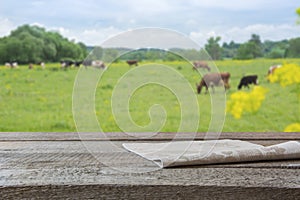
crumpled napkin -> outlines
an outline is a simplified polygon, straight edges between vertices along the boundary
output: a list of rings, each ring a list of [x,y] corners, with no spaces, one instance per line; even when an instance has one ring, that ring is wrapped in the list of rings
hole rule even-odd
[[[199,165],[208,164],[226,163],[271,160],[300,159],[300,142],[295,141],[291,141],[266,147],[248,142],[239,140],[210,140],[206,141],[175,141],[160,143],[124,143],[123,147],[128,150],[156,163],[161,168],[177,166]]]

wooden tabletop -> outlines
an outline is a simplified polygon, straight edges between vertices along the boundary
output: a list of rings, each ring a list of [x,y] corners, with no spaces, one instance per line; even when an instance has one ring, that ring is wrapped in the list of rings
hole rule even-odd
[[[160,133],[150,137],[148,134],[107,133],[105,134],[93,133],[35,133],[0,133],[0,199],[40,198],[45,199],[77,199],[86,199],[93,198],[100,199],[121,198],[152,199],[198,199],[202,198],[217,199],[239,199],[243,198],[266,199],[298,199],[300,194],[300,160],[293,160],[210,165],[194,166],[160,169],[153,163],[124,150],[121,145],[127,142],[156,142],[178,140],[202,140],[208,137],[206,133],[193,134],[189,133]],[[263,145],[270,145],[293,140],[300,141],[300,133],[223,133],[218,138],[223,139],[235,139],[244,140]],[[115,148],[102,151],[93,151],[95,146],[110,147],[112,144]]]

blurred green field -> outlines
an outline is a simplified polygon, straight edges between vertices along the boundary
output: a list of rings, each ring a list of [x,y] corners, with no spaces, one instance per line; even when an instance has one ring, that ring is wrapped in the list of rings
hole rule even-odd
[[[28,70],[28,66],[21,66],[17,69],[9,69],[0,65],[0,131],[4,132],[19,131],[56,132],[63,132],[76,131],[76,127],[73,119],[72,110],[72,95],[74,82],[79,68],[73,68],[66,70],[60,69],[59,64],[47,64],[45,71],[36,66],[33,70]],[[296,63],[300,65],[300,59],[271,60],[264,59],[241,61],[224,60],[215,62],[220,71],[227,71],[231,73],[231,88],[226,94],[228,99],[229,95],[236,91],[239,80],[243,75],[258,74],[260,85],[268,89],[265,100],[258,112],[250,114],[245,114],[240,120],[234,119],[229,113],[226,117],[223,132],[278,132],[283,131],[286,126],[292,123],[300,122],[300,108],[299,85],[294,85],[283,88],[278,84],[274,84],[267,82],[266,76],[269,66],[276,64],[289,63]],[[132,118],[135,123],[141,126],[147,125],[150,121],[148,113],[149,108],[154,104],[159,104],[163,106],[167,113],[167,119],[165,125],[160,131],[165,132],[176,132],[179,126],[181,118],[180,105],[175,96],[167,89],[157,85],[149,85],[140,88],[133,94],[130,100],[130,113]],[[108,132],[121,131],[115,121],[111,108],[111,95],[114,87],[120,77],[130,70],[126,63],[120,62],[111,65],[105,72],[97,87],[95,111],[101,126],[104,131]],[[203,93],[197,96],[200,108],[200,115],[199,132],[203,132],[207,131],[211,116],[211,102],[210,95]],[[184,76],[190,83],[196,93],[195,83],[199,82],[201,78],[200,74],[194,71],[189,63],[176,61],[174,62],[160,62],[163,64],[172,67]],[[215,95],[222,95],[221,91],[216,91]],[[155,66],[153,70],[155,73]]]

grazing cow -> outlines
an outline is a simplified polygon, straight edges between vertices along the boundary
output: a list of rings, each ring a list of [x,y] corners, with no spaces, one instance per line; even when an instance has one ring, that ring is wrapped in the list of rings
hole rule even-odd
[[[84,62],[82,61],[75,61],[75,64],[74,62],[75,67],[80,67],[80,65]]]
[[[202,61],[196,61],[194,62],[193,63],[193,70],[197,70],[199,68],[208,69],[206,70],[211,71],[211,69],[206,62]]]
[[[100,68],[105,69],[106,67],[103,61],[99,60],[94,60],[96,61],[92,61],[91,64],[92,66],[96,68]]]
[[[136,65],[134,66],[138,66],[138,60],[128,60],[126,61],[129,66]]]
[[[73,61],[69,60],[64,60],[59,63],[61,63],[61,67],[63,68],[67,68],[72,66],[74,63]]]
[[[197,86],[197,93],[200,94],[203,86],[206,87],[206,94],[208,91],[208,87],[211,87],[214,93],[214,86],[224,86],[225,90],[225,91],[230,88],[229,82],[230,74],[231,73],[226,72],[224,73],[212,73],[204,75],[204,76],[200,82],[200,85],[196,84]]]
[[[41,69],[45,69],[45,63],[44,62],[40,62],[39,65],[43,68]]]
[[[249,84],[253,84],[258,85],[258,76],[256,75],[248,75],[250,76],[245,76],[241,79],[239,84],[238,86],[238,90],[240,90],[243,86],[249,88]]]
[[[18,68],[18,63],[16,62],[12,62],[11,65],[12,68]]]
[[[6,62],[5,65],[7,67],[14,68],[18,68],[18,63],[16,62]]]
[[[60,63],[62,68],[65,68],[66,67],[66,63],[62,61]]]
[[[83,61],[82,62],[82,63],[85,67],[86,69],[87,67],[92,65],[92,60],[85,60]]]
[[[7,62],[6,61],[5,66],[10,68],[11,67],[11,63]]]
[[[34,64],[30,63],[28,68],[29,70],[33,69],[33,65]]]

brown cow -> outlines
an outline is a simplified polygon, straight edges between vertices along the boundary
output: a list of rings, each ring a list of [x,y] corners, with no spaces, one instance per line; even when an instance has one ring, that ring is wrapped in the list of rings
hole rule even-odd
[[[138,60],[128,60],[126,61],[129,66],[136,65],[134,66],[138,66]]]
[[[208,87],[211,87],[214,93],[214,86],[218,86],[221,85],[225,87],[225,91],[230,88],[229,82],[230,74],[231,73],[226,72],[224,73],[212,73],[204,75],[204,76],[201,81],[199,85],[197,83],[197,93],[200,94],[203,86],[206,87],[206,94],[208,91]]]
[[[193,62],[194,67],[193,65],[193,70],[197,70],[197,68],[201,68],[206,69],[209,71],[211,71],[211,69],[206,62],[202,61],[197,61]]]

